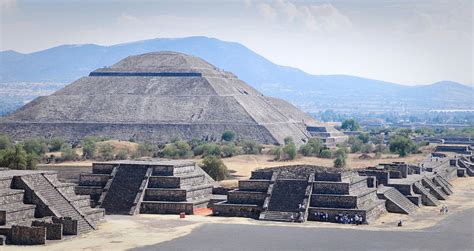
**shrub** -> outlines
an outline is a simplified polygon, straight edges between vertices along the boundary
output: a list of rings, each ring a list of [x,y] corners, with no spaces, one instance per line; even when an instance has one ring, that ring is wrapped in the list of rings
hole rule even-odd
[[[222,135],[221,139],[224,141],[233,141],[235,138],[235,132],[231,131],[225,131]]]
[[[289,137],[285,137],[284,140],[284,144],[287,145],[291,143],[294,143],[294,141],[292,137],[288,136]]]
[[[320,157],[323,158],[332,158],[332,154],[331,150],[327,149],[325,149],[320,152]]]
[[[23,149],[29,154],[35,154],[39,156],[41,156],[45,154],[48,150],[48,147],[44,139],[36,138],[37,139],[33,139],[25,140],[23,143]]]
[[[274,159],[275,161],[280,160],[281,156],[281,150],[282,150],[280,146],[278,146],[273,149],[272,150],[272,154],[274,155]]]
[[[222,180],[226,178],[228,174],[228,170],[224,163],[223,164],[222,160],[215,156],[208,156],[203,159],[201,166],[200,164],[200,166],[203,170],[215,180],[218,181]]]
[[[346,159],[347,157],[347,151],[345,147],[341,147],[337,149],[334,154],[334,157],[338,158],[339,157]]]
[[[360,151],[363,153],[371,153],[372,151],[372,145],[370,144],[362,144]]]
[[[182,140],[179,140],[174,143],[178,152],[178,156],[184,158],[186,158],[192,156],[192,153],[191,148],[188,143]]]
[[[102,160],[107,160],[105,161],[113,160],[114,158],[114,148],[112,145],[108,144],[101,144],[99,148],[99,155]]]
[[[38,156],[34,154],[27,154],[26,159],[26,169],[31,170],[35,170],[37,169],[37,165],[41,160],[42,159]]]
[[[0,135],[0,150],[10,149],[14,147],[12,142],[10,138],[6,135]]]
[[[304,155],[305,156],[319,156],[320,153],[323,148],[324,150],[324,144],[320,139],[312,138],[306,143],[306,144],[301,146],[300,149],[300,153]]]
[[[282,148],[282,152],[284,153],[284,159],[287,160],[293,160],[296,156],[297,151],[296,149],[296,145],[293,143],[289,143]]]
[[[348,119],[342,122],[341,129],[346,130],[352,131],[356,131],[360,129],[360,124],[359,126],[358,122],[353,119]]]
[[[393,136],[390,140],[389,148],[391,152],[393,152],[398,153],[400,157],[403,157],[407,155],[411,151],[413,151],[416,146],[413,142],[412,140],[405,136],[399,135],[395,135],[397,136]]]
[[[241,142],[242,149],[245,154],[257,154],[261,153],[262,147],[261,145],[254,141],[249,139],[246,139]]]
[[[346,159],[341,156],[337,157],[334,161],[334,167],[338,168],[342,168],[345,167],[346,163]]]
[[[83,157],[87,159],[91,159],[95,157],[96,147],[95,143],[97,142],[97,138],[90,136],[88,136],[81,140],[81,143],[83,151]]]
[[[0,161],[0,165],[3,166],[7,167],[12,169],[23,170],[27,168],[27,154],[22,145],[21,144],[17,144],[13,147],[2,151]]]
[[[194,155],[197,156],[202,155],[203,157],[210,156],[220,156],[221,154],[221,148],[215,143],[206,143],[199,145],[193,149]]]
[[[222,157],[231,157],[237,154],[237,148],[234,143],[229,143],[222,146],[222,148],[221,153]]]
[[[66,145],[62,147],[61,154],[63,160],[68,161],[73,161],[78,159],[78,156],[75,150],[76,149],[72,149],[71,146]]]
[[[364,144],[369,142],[370,138],[370,135],[367,133],[362,133],[357,136],[357,138],[363,142],[361,143],[365,143]]]
[[[142,157],[146,156],[150,157],[154,156],[154,154],[157,150],[156,146],[148,142],[144,142],[144,143],[139,144],[136,152],[134,155],[134,157]]]
[[[64,139],[60,138],[53,138],[49,143],[49,150],[50,152],[54,152],[61,151],[61,150],[65,144],[65,143]]]
[[[115,159],[120,160],[125,160],[127,159],[129,154],[128,150],[124,149],[120,149],[117,153],[115,157]]]

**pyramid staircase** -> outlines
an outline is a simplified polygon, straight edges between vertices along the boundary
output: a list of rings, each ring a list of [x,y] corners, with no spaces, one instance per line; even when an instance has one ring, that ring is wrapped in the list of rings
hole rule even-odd
[[[422,185],[421,181],[418,181],[413,184],[413,188],[414,192],[422,195],[422,203],[427,206],[438,206],[440,205],[440,201],[434,196],[430,193],[430,190],[426,188]]]
[[[440,187],[445,194],[449,195],[453,194],[452,187],[452,185],[441,176],[439,175],[437,175],[433,177],[433,183],[434,183]]]
[[[117,168],[115,173],[110,181],[110,186],[105,194],[104,193],[100,202],[99,206],[105,209],[106,214],[126,214],[131,215],[135,214],[135,208],[139,202],[136,197],[140,198],[143,191],[141,188],[142,187],[142,183],[147,182],[147,172],[150,172],[147,166],[134,165],[120,164]]]
[[[274,185],[269,201],[267,210],[259,216],[261,220],[292,222],[294,221],[299,222],[305,222],[305,213],[308,206],[309,199],[312,188],[311,187],[311,182],[305,179],[282,179],[278,178]]]
[[[414,204],[396,189],[392,187],[388,187],[380,185],[377,190],[378,197],[386,200],[386,205],[387,211],[395,213],[409,214],[415,211],[418,207]]]
[[[439,200],[446,200],[448,196],[447,194],[443,192],[441,188],[434,184],[427,176],[423,177],[422,181],[421,181],[424,186],[430,189],[432,194]]]
[[[52,212],[54,216],[59,217],[70,217],[75,220],[77,220],[78,232],[81,233],[85,233],[95,229],[96,228],[95,224],[93,220],[89,219],[85,213],[80,210],[80,208],[69,201],[64,194],[59,191],[53,184],[43,173],[39,175],[31,175],[21,176],[20,178],[22,182],[30,187],[35,195],[39,197],[43,202]]]

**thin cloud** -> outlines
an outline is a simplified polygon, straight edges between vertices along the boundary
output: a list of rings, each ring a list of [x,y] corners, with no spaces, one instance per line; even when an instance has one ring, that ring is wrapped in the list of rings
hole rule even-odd
[[[267,2],[261,3],[256,6],[262,17],[268,22],[276,22],[282,25],[294,26],[299,27],[303,27],[310,31],[328,31],[326,32],[345,30],[352,28],[352,23],[348,17],[343,14],[335,7],[331,4],[296,4],[290,1],[283,0],[279,0],[275,2]]]

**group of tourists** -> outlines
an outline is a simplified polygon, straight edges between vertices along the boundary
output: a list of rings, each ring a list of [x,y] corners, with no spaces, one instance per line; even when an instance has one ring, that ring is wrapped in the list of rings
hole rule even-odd
[[[339,213],[335,215],[335,222],[343,224],[354,224],[359,225],[364,223],[364,221],[363,216],[359,215],[360,214],[351,215]],[[328,213],[324,212],[317,212],[313,214],[315,215],[315,217],[320,221],[330,221]]]
[[[448,207],[444,205],[443,205],[440,210],[440,214],[447,214],[448,212]]]

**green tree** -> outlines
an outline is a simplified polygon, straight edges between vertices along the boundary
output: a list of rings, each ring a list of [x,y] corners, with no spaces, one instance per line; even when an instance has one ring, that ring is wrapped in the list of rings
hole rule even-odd
[[[253,140],[247,139],[243,140],[242,140],[241,144],[243,152],[246,154],[257,154],[261,153],[262,148],[263,147]]]
[[[26,169],[31,170],[35,170],[37,169],[36,165],[40,162],[41,158],[38,156],[34,154],[27,154],[26,157]]]
[[[360,125],[359,124],[356,120],[352,119],[346,119],[346,120],[342,122],[341,129],[351,131],[358,131],[360,129]]]
[[[224,141],[232,141],[234,140],[236,135],[235,132],[231,131],[225,131],[222,135],[221,139]]]
[[[10,149],[14,146],[10,138],[6,135],[0,135],[0,150]]]
[[[338,158],[339,157],[346,159],[347,157],[347,149],[344,147],[340,147],[335,151],[334,156],[334,157]]]
[[[228,170],[224,163],[223,164],[222,160],[215,156],[208,156],[203,159],[203,160],[200,166],[205,172],[215,180],[218,181],[225,179],[228,175]]]
[[[272,149],[272,153],[274,156],[274,160],[277,161],[281,159],[282,149],[280,146],[276,146],[276,147]]]
[[[149,157],[153,157],[155,152],[157,151],[157,147],[149,142],[143,142],[138,145],[136,153],[135,152],[134,157],[142,157],[146,156]]]
[[[321,151],[320,156],[322,158],[328,158],[328,159],[332,157],[332,153],[331,150],[327,149],[325,149]]]
[[[50,152],[54,152],[61,151],[61,150],[65,144],[65,140],[61,138],[54,138],[50,140],[49,145],[49,150]]]
[[[193,149],[194,155],[197,156],[202,155],[203,157],[210,156],[220,156],[221,154],[221,150],[220,146],[215,143],[205,143],[200,145],[199,145]]]
[[[409,154],[415,146],[415,145],[412,140],[405,136],[401,135],[395,135],[390,139],[389,148],[391,152],[398,153],[400,157],[403,157]]]
[[[294,143],[294,141],[292,137],[290,136],[286,137],[284,139],[284,144],[287,145],[291,143]]]
[[[342,168],[345,167],[346,163],[346,158],[345,158],[341,156],[337,157],[334,161],[334,167],[338,168]]]
[[[282,149],[283,154],[284,152],[285,160],[292,160],[296,157],[297,151],[296,145],[294,143],[290,142],[290,143],[285,145]]]
[[[29,154],[35,154],[39,156],[43,156],[48,150],[48,147],[46,142],[44,139],[36,138],[37,139],[33,139],[25,140],[23,143],[23,149]]]
[[[19,170],[23,170],[27,168],[27,154],[22,145],[21,144],[17,144],[12,148],[10,148],[2,151],[1,166],[4,166],[13,169]]]
[[[370,139],[370,135],[367,133],[362,133],[357,136],[357,138],[363,142],[361,143],[365,143],[364,144],[368,143]]]
[[[322,141],[322,140],[315,138],[310,138],[308,142],[300,147],[300,153],[305,156],[319,156],[320,153],[323,148],[324,150],[324,144]]]
[[[221,147],[222,151],[221,152],[222,157],[231,157],[237,154],[237,148],[234,143],[231,142],[226,144]]]
[[[72,147],[68,145],[63,145],[61,149],[61,155],[63,160],[68,161],[73,161],[78,160],[79,157],[76,152]]]
[[[107,160],[105,161],[113,160],[114,158],[114,148],[111,144],[105,143],[107,144],[101,144],[99,147],[99,155],[102,160]]]
[[[96,137],[88,136],[84,138],[83,138],[81,142],[83,153],[83,157],[87,159],[92,159],[95,157],[96,151],[96,145],[97,139]]]

